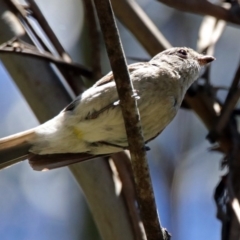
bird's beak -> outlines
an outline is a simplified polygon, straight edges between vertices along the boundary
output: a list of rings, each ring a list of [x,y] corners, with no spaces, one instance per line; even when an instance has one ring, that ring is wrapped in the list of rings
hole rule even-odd
[[[215,58],[211,56],[205,55],[200,55],[202,56],[198,57],[198,59],[197,59],[201,67],[202,66],[203,66],[215,60]]]

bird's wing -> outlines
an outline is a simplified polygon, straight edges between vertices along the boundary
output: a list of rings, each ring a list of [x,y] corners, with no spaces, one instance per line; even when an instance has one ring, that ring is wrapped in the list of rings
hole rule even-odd
[[[103,77],[92,86],[92,88],[96,88],[100,86],[104,85],[113,81],[114,81],[114,77],[112,72],[109,73]],[[128,68],[130,75],[134,72],[134,71],[139,69],[139,67],[146,67],[150,65],[151,64],[147,62],[143,62],[141,63],[135,63],[128,66]],[[71,111],[75,109],[76,105],[77,107],[78,105],[81,100],[81,95],[79,95],[75,100],[70,103],[67,107],[63,109],[63,112],[67,111]]]
[[[101,86],[110,82],[114,80],[114,77],[112,72],[109,73],[103,77],[92,86],[95,87]],[[128,66],[128,69],[130,74],[134,71],[138,69],[142,66],[143,67],[149,65],[149,63],[148,62],[145,62],[141,63],[135,63]]]

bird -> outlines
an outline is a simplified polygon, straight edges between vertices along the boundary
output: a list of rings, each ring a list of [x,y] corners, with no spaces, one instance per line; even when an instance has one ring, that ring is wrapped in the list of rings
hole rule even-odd
[[[40,171],[54,169],[101,156],[105,156],[128,149],[128,142],[117,91],[113,73],[110,72],[99,80],[91,87],[82,93],[56,116],[48,121],[32,129],[0,139],[0,169],[10,166],[23,160],[28,159],[32,169]],[[127,67],[135,90],[138,96],[137,103],[139,111],[145,144],[160,134],[173,119],[180,107],[186,92],[191,85],[200,75],[204,67],[209,63],[216,59],[212,56],[200,54],[190,48],[184,47],[175,47],[163,51],[156,55],[148,62],[133,63]]]

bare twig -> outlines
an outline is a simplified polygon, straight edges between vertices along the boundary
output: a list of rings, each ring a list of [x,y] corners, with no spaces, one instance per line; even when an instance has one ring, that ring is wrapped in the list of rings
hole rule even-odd
[[[239,99],[240,95],[240,88],[238,88],[232,96],[223,106],[222,112],[218,122],[217,123],[215,130],[218,134],[223,130],[227,123]]]
[[[42,46],[45,51],[49,51],[48,47],[46,45],[42,39],[41,38],[37,33],[34,28],[31,24],[28,18],[27,19],[28,14],[26,10],[23,5],[17,2],[15,1],[17,0],[4,0],[6,3],[17,17],[21,20],[23,25],[25,29],[27,28],[29,33],[30,30],[34,36],[39,44]]]
[[[94,0],[97,11],[105,42],[116,84],[118,92],[128,139],[129,147],[131,153],[133,170],[139,202],[140,211],[148,240],[160,240],[166,239],[164,230],[162,229],[158,220],[156,205],[154,197],[147,163],[143,137],[141,131],[140,119],[139,115],[134,91],[127,68],[126,63],[121,44],[116,24],[114,18],[110,2],[107,0]]]
[[[240,63],[236,72],[229,91],[226,99],[224,104],[223,105],[222,109],[221,114],[216,124],[214,129],[211,131],[211,135],[217,137],[219,136],[222,131],[226,126],[235,107],[240,96],[240,89],[238,85],[239,85],[240,77]]]
[[[233,8],[227,9],[224,7],[214,4],[209,1],[205,0],[157,0],[173,8],[175,8],[182,11],[189,12],[202,15],[209,15],[219,19],[224,20],[228,22],[240,25],[240,21],[239,12],[240,12],[239,5],[235,5],[231,7]]]
[[[51,30],[39,8],[37,7],[35,3],[33,3],[33,9],[31,9],[31,4],[27,7],[19,3],[15,0],[11,0],[9,1],[5,0],[6,2],[16,15],[17,16],[19,17],[28,33],[32,38],[40,49],[43,50],[47,51],[51,53],[52,52],[43,40],[38,34],[31,22],[29,20],[29,15],[34,14],[39,18],[35,20],[40,20],[39,25],[41,28],[47,30],[46,35],[53,46],[61,58],[63,58],[66,62],[70,62],[72,61],[70,57],[63,48],[60,43],[57,39],[52,30]],[[75,94],[78,94],[83,91],[83,84],[81,83],[81,79],[78,75],[77,77],[74,72],[68,72],[65,68],[61,68],[57,67],[60,72],[64,77]],[[53,42],[50,41],[53,40]]]
[[[28,6],[28,10],[32,10],[27,14],[31,14],[32,17],[35,17],[39,25],[40,26],[59,55],[59,56],[67,62],[72,62],[71,58],[65,50],[50,27],[47,21],[42,13],[36,4],[33,0],[29,0],[30,5]],[[77,95],[82,92],[83,92],[84,89],[83,84],[80,78],[73,73],[70,72],[63,68],[58,68],[58,69],[62,74],[72,89],[75,94]],[[25,17],[24,19],[27,23],[31,25],[31,23],[28,23],[29,19]],[[44,43],[44,47],[47,48],[47,47]],[[51,52],[49,49],[47,51]]]
[[[66,61],[58,57],[57,57],[50,53],[42,50],[41,52],[33,45],[28,44],[21,40],[16,38],[13,38],[13,39],[7,42],[0,45],[0,54],[8,53],[9,54],[16,54],[25,55],[30,57],[37,58],[44,60],[48,62],[51,62],[61,67],[74,72],[75,73],[90,78],[92,77],[92,71],[91,71],[85,67],[77,63],[70,62],[66,62]]]
[[[216,103],[219,104],[216,100],[214,96],[207,94],[205,90],[200,88],[199,88],[195,95],[193,96],[188,95],[190,94],[186,94],[184,100],[191,109],[195,112],[205,125],[208,130],[212,130],[215,125],[218,118],[218,115],[214,109],[214,106]],[[228,136],[222,135],[218,137],[219,148],[218,146],[218,151],[228,154],[230,149],[231,149],[231,141]]]
[[[239,85],[240,77],[240,62],[239,65],[234,77],[230,88],[227,96],[225,102],[229,101],[229,100],[232,96],[236,90],[236,88],[240,87]]]
[[[94,77],[93,77],[95,81],[101,78],[102,77],[101,64],[100,45],[100,33],[98,29],[98,26],[95,12],[94,5],[92,0],[83,0],[84,5],[85,9],[85,14],[88,27],[87,32],[88,30],[89,35],[89,39],[91,46],[90,48],[91,52],[91,64],[93,71]]]
[[[47,36],[54,46],[58,53],[66,62],[70,62],[72,61],[70,57],[65,50],[52,30],[47,21],[45,18],[37,5],[34,0],[27,0],[27,1],[29,4],[29,8],[30,8],[32,12],[32,16],[36,19]]]
[[[137,240],[142,238],[144,230],[142,224],[139,214],[136,207],[136,192],[134,183],[134,179],[130,160],[128,154],[124,151],[121,152],[117,153],[111,155],[111,156],[119,174],[123,187],[123,194],[126,204],[130,216],[132,221],[131,222],[133,226],[134,234],[135,235]]]
[[[240,235],[240,208],[239,204],[240,194],[240,187],[239,189],[240,181],[240,177],[239,179],[240,173],[240,157],[239,159],[240,153],[239,147],[240,145],[240,136],[238,132],[236,131],[235,124],[233,120],[233,118],[232,117],[229,121],[232,141],[232,147],[229,159],[229,171],[228,176],[227,187],[229,198],[230,205],[231,209],[230,209],[233,213],[229,220],[230,224],[228,224],[228,228],[227,239],[232,240],[238,240]]]
[[[138,40],[148,52],[152,56],[166,49],[171,47],[171,45],[167,40],[162,34],[156,26],[141,8],[136,1],[130,0],[112,0],[113,9],[117,17],[135,36]]]

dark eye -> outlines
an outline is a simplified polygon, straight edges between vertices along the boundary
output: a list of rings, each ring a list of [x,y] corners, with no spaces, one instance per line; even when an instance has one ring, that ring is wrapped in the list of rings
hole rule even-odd
[[[177,52],[180,57],[185,58],[187,57],[187,51],[183,49],[179,49],[181,50],[177,50],[179,51]]]

